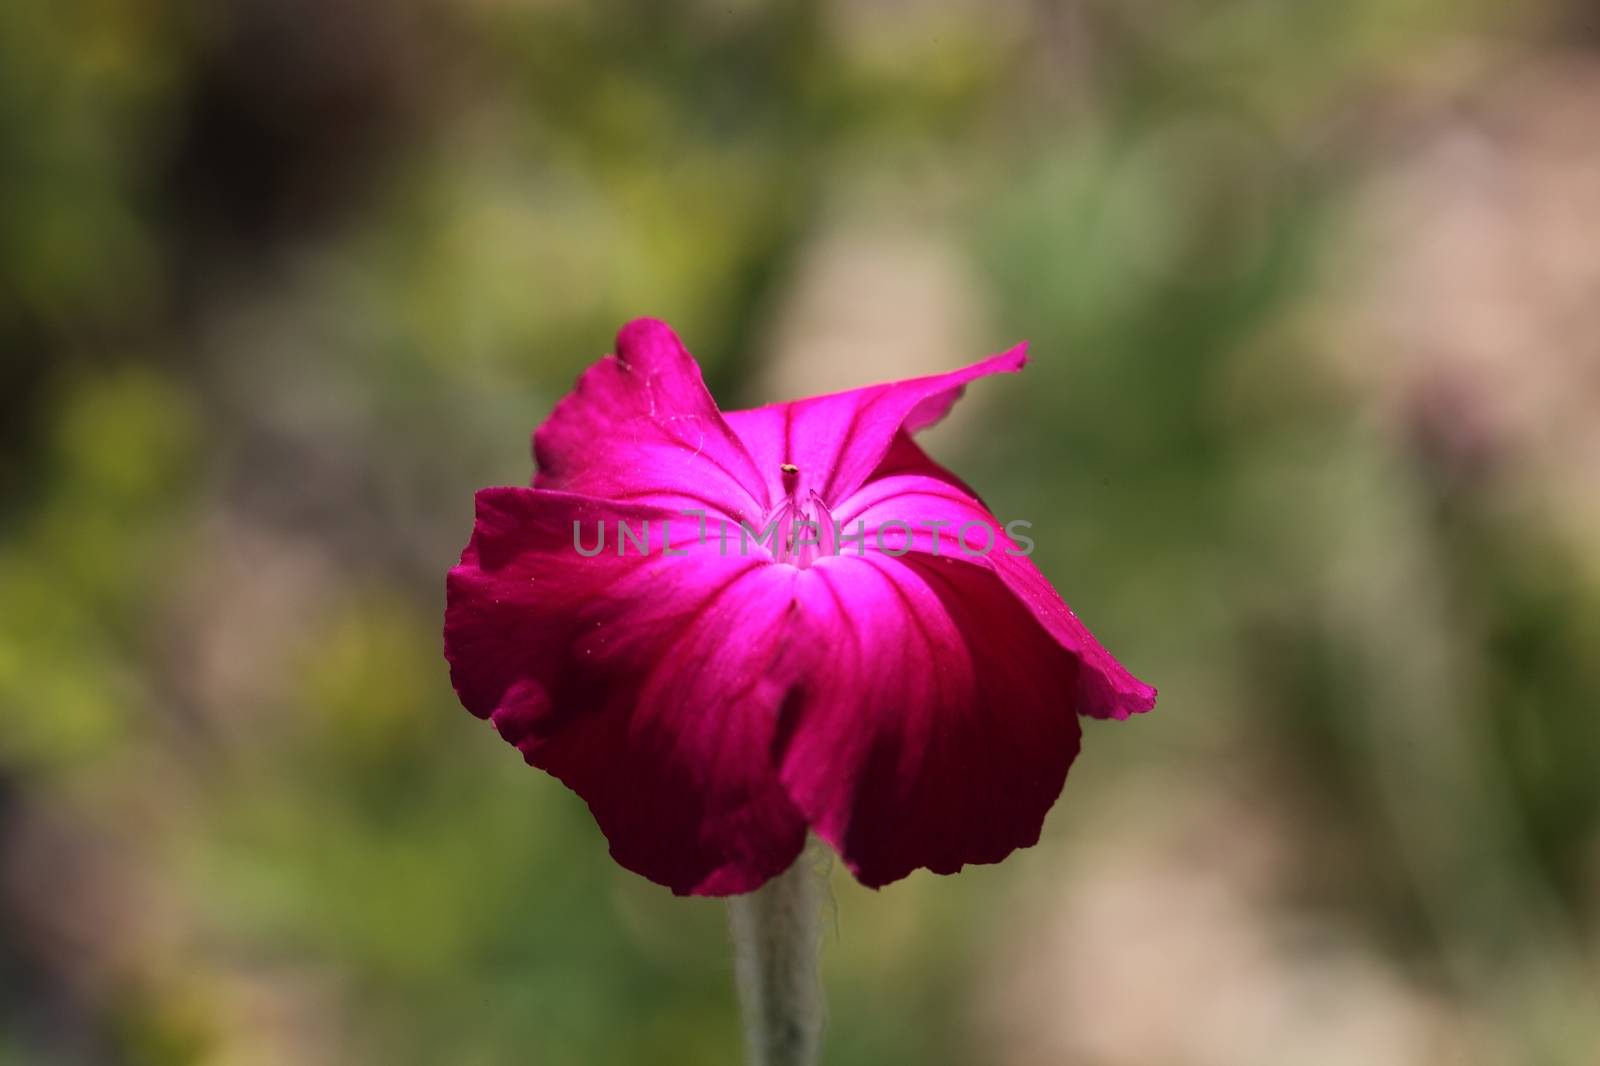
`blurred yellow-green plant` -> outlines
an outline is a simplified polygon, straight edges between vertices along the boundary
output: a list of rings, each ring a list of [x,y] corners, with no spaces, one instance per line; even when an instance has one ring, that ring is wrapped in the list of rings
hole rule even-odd
[[[1035,361],[1021,382],[940,430],[932,451],[988,491],[997,514],[1033,521],[1039,562],[1111,647],[1162,690],[1161,710],[1131,728],[1095,730],[1038,849],[952,879],[921,874],[876,895],[841,877],[827,944],[831,1064],[1592,1063],[1600,1049],[1600,659],[1600,390],[1600,249],[1587,236],[1600,212],[1600,29],[1586,4],[1248,0],[585,4],[548,0],[36,3],[0,8],[0,1064],[726,1063],[739,1041],[722,913],[712,902],[679,900],[615,868],[580,801],[516,759],[454,703],[438,646],[444,575],[470,530],[472,489],[529,478],[528,433],[625,319],[647,313],[675,323],[729,405],[889,378],[1031,340]]]

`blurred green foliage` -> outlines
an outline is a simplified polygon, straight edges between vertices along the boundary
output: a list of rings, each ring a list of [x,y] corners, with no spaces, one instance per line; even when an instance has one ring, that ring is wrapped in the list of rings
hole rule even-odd
[[[681,330],[724,399],[753,397],[808,248],[843,217],[885,216],[942,234],[969,263],[989,349],[1030,337],[1036,362],[942,458],[983,490],[997,513],[1034,522],[1040,562],[1110,647],[1164,691],[1158,714],[1130,727],[1088,729],[1088,753],[1037,850],[951,880],[922,875],[875,895],[838,876],[836,934],[829,940],[830,1064],[997,1062],[975,1006],[1013,904],[1054,887],[1084,843],[1117,834],[1122,775],[1159,784],[1169,771],[1276,782],[1271,805],[1294,828],[1293,903],[1363,930],[1395,972],[1456,1004],[1518,1062],[1591,1062],[1600,750],[1600,599],[1545,527],[1449,480],[1371,419],[1362,395],[1319,360],[1326,265],[1372,148],[1361,114],[1459,42],[1506,55],[1552,47],[1564,9],[1416,1],[887,5],[474,2],[457,5],[88,2],[0,5],[0,862],[0,1063],[728,1063],[739,1038],[719,905],[677,899],[614,868],[585,808],[457,708],[438,651],[443,574],[467,535],[474,487],[527,480],[526,434],[627,317],[659,314]],[[893,376],[863,352],[857,380]]]

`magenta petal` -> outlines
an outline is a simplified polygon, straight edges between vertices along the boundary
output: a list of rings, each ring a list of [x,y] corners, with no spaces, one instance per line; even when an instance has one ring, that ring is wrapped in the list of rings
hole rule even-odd
[[[532,489],[502,488],[481,490],[473,539],[448,578],[445,647],[457,693],[471,713],[491,719],[503,738],[519,748],[528,762],[552,772],[586,800],[620,864],[682,894],[722,895],[750,891],[789,866],[804,844],[805,823],[780,783],[769,756],[785,693],[783,622],[788,616],[796,570],[695,545],[695,522],[676,518],[670,537],[677,555],[665,555],[661,522],[674,521],[667,511]],[[592,559],[579,556],[573,547],[573,522],[582,521],[585,546],[592,545],[598,520],[614,530],[618,517],[638,528],[651,521],[650,555],[618,555],[613,542]]]
[[[1150,708],[1156,695],[1104,651],[967,486],[927,458],[910,435],[945,416],[970,380],[1023,366],[1022,346],[960,371],[721,415],[692,358],[664,323],[640,319],[619,332],[616,352],[589,369],[535,435],[536,487],[480,491],[474,536],[447,580],[445,651],[461,703],[586,800],[620,864],[687,895],[749,892],[791,865],[809,827],[831,843],[862,882],[879,887],[922,866],[945,874],[1034,843],[1079,748],[1079,713],[1118,718]],[[901,557],[850,547],[858,523],[872,531],[893,522],[920,526]],[[746,548],[746,535],[770,526],[771,544]],[[796,522],[820,524],[815,540],[797,531]],[[623,547],[621,521],[638,539]],[[973,531],[989,551],[972,555]],[[592,551],[602,521],[610,534]]]
[[[1158,692],[1132,675],[1097,640],[971,489],[933,461],[907,436],[901,434],[873,478],[849,499],[841,501],[834,519],[851,532],[864,522],[869,549],[877,545],[876,529],[888,522],[908,522],[922,530],[907,543],[913,553],[960,557],[965,561],[992,569],[1046,631],[1084,665],[1077,678],[1079,712],[1097,718],[1123,719],[1152,709]],[[894,527],[886,533],[886,543],[897,552],[904,539]]]
[[[897,432],[918,432],[942,419],[960,397],[967,383],[990,374],[1019,371],[1026,362],[1025,343],[957,371],[874,386],[748,410],[726,412],[726,421],[744,442],[766,482],[769,498],[781,499],[788,495],[780,470],[784,463],[799,468],[793,478],[800,496],[815,490],[829,507],[861,485],[885,457]]]
[[[1079,728],[1073,705],[1078,662],[1038,627],[1010,590],[988,568],[913,554],[899,560],[873,555],[828,557],[802,573],[796,587],[802,607],[797,629],[827,643],[826,668],[814,672],[786,712],[777,749],[783,782],[818,834],[834,846],[861,882],[876,888],[922,867],[951,874],[967,863],[996,863],[1016,848],[1032,845],[1078,751]]]
[[[697,364],[669,327],[651,318],[630,322],[618,334],[615,353],[592,365],[534,435],[534,451],[539,470],[534,486],[610,499],[652,503],[675,508],[698,508],[755,522],[768,510],[767,486],[740,439],[730,430],[705,386]]]

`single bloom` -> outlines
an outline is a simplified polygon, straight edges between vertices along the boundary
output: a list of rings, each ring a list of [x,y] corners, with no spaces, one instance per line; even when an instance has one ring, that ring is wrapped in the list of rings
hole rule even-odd
[[[1156,690],[1136,679],[1095,640],[972,490],[925,454],[912,435],[943,418],[972,380],[1024,367],[1024,344],[957,371],[747,410],[720,412],[694,360],[667,325],[645,318],[622,328],[614,352],[589,368],[532,438],[538,471],[531,486],[479,490],[473,536],[448,578],[444,642],[455,689],[466,708],[587,801],[618,863],[682,894],[729,895],[753,890],[794,862],[810,830],[828,842],[862,883],[878,888],[921,867],[947,874],[1033,844],[1080,747],[1079,714],[1120,720],[1153,707]]]

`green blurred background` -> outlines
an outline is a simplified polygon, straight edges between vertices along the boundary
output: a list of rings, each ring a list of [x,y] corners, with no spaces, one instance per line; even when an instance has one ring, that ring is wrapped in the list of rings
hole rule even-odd
[[[1096,723],[1039,847],[951,879],[922,874],[873,894],[837,871],[826,953],[830,1064],[1177,1066],[1592,1064],[1600,1058],[1600,20],[1587,2],[1192,0],[713,2],[243,0],[9,0],[0,7],[0,1064],[82,1065],[733,1063],[739,1037],[721,905],[671,895],[613,866],[584,806],[458,708],[439,652],[444,573],[469,534],[473,488],[528,480],[527,434],[628,317],[656,314],[678,327],[727,407],[949,368],[1028,337],[1028,373],[979,387],[929,445],[1007,518],[1032,520],[1041,565],[1111,649],[1163,692],[1157,713],[1131,724]]]

